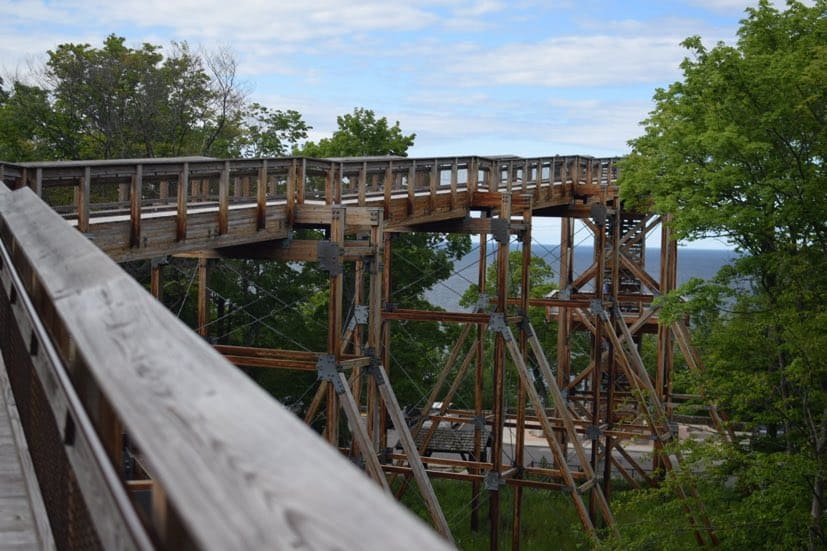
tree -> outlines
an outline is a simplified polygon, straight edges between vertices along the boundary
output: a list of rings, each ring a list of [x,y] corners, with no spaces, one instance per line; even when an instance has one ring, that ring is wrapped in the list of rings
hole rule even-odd
[[[0,152],[5,160],[121,158],[203,155],[221,157],[236,157],[246,155],[282,155],[306,135],[308,128],[298,112],[274,110],[256,103],[248,104],[246,94],[237,76],[237,64],[231,52],[225,49],[214,52],[192,52],[186,42],[172,43],[165,54],[160,46],[147,43],[138,48],[127,47],[125,38],[110,34],[99,48],[86,44],[61,44],[48,53],[48,60],[43,70],[43,87],[15,81],[0,99],[0,124],[5,132],[0,135]]]
[[[252,157],[271,157],[284,156],[289,152],[291,144],[296,144],[301,140],[307,138],[307,132],[312,128],[303,121],[300,113],[294,110],[272,110],[267,107],[257,103],[252,103],[247,110],[247,121],[242,148],[242,155]]]
[[[14,82],[9,90],[4,90],[2,78],[0,80],[0,159],[24,161],[53,159],[57,156],[52,144],[61,142],[61,134],[56,131],[58,121],[49,104],[48,94],[45,90],[19,82]]]
[[[386,117],[377,119],[373,110],[361,108],[354,108],[353,113],[337,117],[338,128],[333,134],[331,138],[323,138],[317,143],[308,141],[303,147],[297,150],[298,154],[313,157],[377,156],[386,155],[407,156],[407,150],[413,145],[416,135],[412,134],[408,135],[403,134],[398,121],[390,127]]]
[[[746,517],[745,504],[776,511],[779,502],[788,505],[783,518],[733,529],[725,534],[731,543],[782,541],[786,547],[824,547],[824,479],[827,474],[827,306],[827,165],[827,1],[818,0],[808,6],[792,0],[783,12],[763,0],[742,19],[737,44],[706,48],[698,36],[683,42],[692,55],[682,63],[683,79],[655,93],[656,106],[645,123],[645,134],[629,143],[633,149],[623,168],[620,184],[625,201],[673,215],[673,227],[680,239],[723,234],[744,254],[711,285],[692,284],[693,302],[674,309],[704,314],[696,317],[696,334],[708,364],[707,387],[735,419],[756,434],[749,444],[710,448],[697,455],[721,459],[707,473],[722,472],[735,481],[717,506],[727,525]],[[795,496],[810,495],[809,506]]]

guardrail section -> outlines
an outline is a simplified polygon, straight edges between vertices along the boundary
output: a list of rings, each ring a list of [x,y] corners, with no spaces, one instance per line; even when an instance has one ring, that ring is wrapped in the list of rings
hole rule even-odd
[[[230,549],[379,549],[447,549],[449,545],[390,498],[346,460],[152,298],[143,288],[27,188],[11,192],[0,184],[0,332],[2,348],[40,482],[58,547],[119,549],[170,548]]]

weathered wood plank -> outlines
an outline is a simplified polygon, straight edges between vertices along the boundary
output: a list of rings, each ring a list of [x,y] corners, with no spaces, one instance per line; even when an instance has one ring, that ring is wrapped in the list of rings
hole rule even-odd
[[[22,427],[4,364],[2,355],[0,355],[0,467],[0,537],[0,549],[11,549],[18,546],[48,550],[55,549],[51,529]]]

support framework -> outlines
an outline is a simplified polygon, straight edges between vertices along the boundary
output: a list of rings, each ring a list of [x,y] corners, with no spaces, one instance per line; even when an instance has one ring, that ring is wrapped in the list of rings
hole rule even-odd
[[[514,488],[511,545],[519,549],[523,491],[532,488],[556,488],[569,494],[586,532],[594,539],[615,528],[610,503],[612,479],[619,476],[634,484],[655,483],[657,468],[671,469],[678,458],[656,453],[654,464],[645,464],[629,443],[651,441],[656,451],[673,437],[671,375],[674,341],[693,369],[702,369],[684,325],[660,326],[652,298],[675,289],[677,249],[667,227],[657,215],[624,212],[617,193],[615,160],[571,156],[535,159],[474,157],[439,159],[267,159],[224,161],[197,159],[6,165],[3,172],[18,186],[30,185],[40,196],[64,185],[76,190],[72,205],[53,205],[117,261],[181,254],[198,258],[198,333],[209,339],[209,263],[224,257],[318,263],[329,278],[326,348],[317,352],[216,345],[218,350],[239,366],[317,371],[321,382],[305,416],[309,421],[323,408],[326,416],[325,439],[363,462],[368,475],[386,490],[402,494],[411,478],[417,485],[436,529],[450,540],[450,528],[429,481],[438,476],[470,482],[471,524],[478,529],[482,492],[488,492],[488,526],[492,550],[500,545],[501,485]],[[392,234],[405,232],[465,233],[478,236],[480,262],[477,281],[480,290],[489,289],[487,255],[491,237],[496,245],[494,294],[470,313],[399,310],[391,306],[395,272],[391,262]],[[409,429],[393,389],[391,336],[400,321],[464,325],[426,399],[417,422]],[[561,219],[559,291],[542,299],[532,295],[529,278],[533,225],[539,216]],[[461,459],[427,456],[445,430],[468,434],[467,454]],[[540,430],[552,460],[551,468],[530,465],[526,453],[528,430]],[[541,342],[529,320],[531,309],[543,309],[558,328],[554,342]],[[594,244],[591,264],[583,270],[575,263],[576,232],[587,232]],[[647,333],[657,338],[655,376],[651,379],[637,348]],[[717,540],[702,511],[690,510],[699,543]],[[473,408],[462,410],[450,406],[462,384],[473,386]],[[647,263],[646,238],[661,225],[660,258]],[[346,320],[343,305],[346,273],[353,276],[354,315]],[[92,190],[111,185],[118,199],[105,204],[91,204]],[[403,453],[389,453],[387,419],[394,425]],[[323,229],[324,239],[293,239],[293,231],[306,228]],[[151,290],[160,295],[163,263],[153,262]],[[514,246],[519,248],[519,283],[509,281]],[[507,431],[515,434],[513,448],[506,458],[504,451]],[[509,395],[507,381],[518,381],[515,396]],[[715,425],[723,429],[722,417],[712,408]],[[586,345],[588,362],[583,362],[578,345]],[[340,432],[346,422],[350,438]]]

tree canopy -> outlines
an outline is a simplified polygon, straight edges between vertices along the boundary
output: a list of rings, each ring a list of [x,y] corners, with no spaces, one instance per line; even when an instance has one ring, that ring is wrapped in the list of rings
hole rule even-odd
[[[146,42],[137,48],[127,47],[125,38],[112,34],[105,39],[100,48],[87,44],[61,44],[48,52],[48,59],[41,72],[29,76],[38,85],[15,80],[5,88],[0,100],[0,158],[10,161],[96,159],[201,155],[224,157],[283,155],[300,140],[306,138],[309,127],[295,111],[274,110],[256,103],[249,104],[242,84],[237,77],[237,62],[230,51],[193,52],[186,42],[173,43],[166,49]]]
[[[684,41],[690,55],[682,64],[683,79],[655,93],[656,106],[645,123],[645,134],[629,143],[634,150],[624,163],[620,184],[625,202],[669,214],[678,237],[691,239],[709,235],[725,236],[743,255],[710,283],[693,282],[679,292],[692,300],[667,302],[663,318],[692,311],[696,338],[707,363],[706,388],[748,436],[732,445],[701,447],[687,457],[697,460],[713,500],[708,505],[715,523],[727,528],[721,535],[725,547],[741,548],[777,542],[780,547],[824,547],[823,489],[827,463],[827,192],[827,1],[791,2],[782,11],[763,0],[741,21],[737,43],[706,47],[699,36]]]
[[[330,138],[323,138],[317,143],[309,141],[296,151],[303,155],[313,157],[377,156],[386,155],[407,156],[407,151],[414,143],[416,133],[404,135],[397,120],[392,127],[385,116],[377,119],[373,110],[362,108],[354,108],[353,112],[336,117],[338,128]]]

